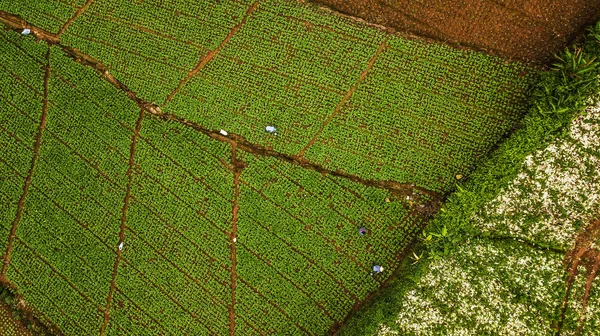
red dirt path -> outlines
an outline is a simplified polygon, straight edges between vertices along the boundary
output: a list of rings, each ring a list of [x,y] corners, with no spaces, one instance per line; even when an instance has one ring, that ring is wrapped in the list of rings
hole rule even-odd
[[[561,316],[557,329],[559,335],[560,333],[569,301],[579,299],[571,297],[571,292],[576,278],[579,273],[578,266],[582,265],[587,271],[585,275],[586,280],[585,285],[585,290],[581,298],[582,306],[578,323],[577,335],[581,334],[585,322],[586,314],[586,309],[593,283],[597,276],[600,268],[600,250],[596,247],[596,243],[600,241],[600,219],[591,222],[577,237],[575,247],[568,252],[565,261],[568,267],[568,276],[566,282],[566,291],[561,306]]]
[[[575,39],[585,27],[594,23],[600,19],[600,0],[430,0],[426,1],[404,0],[307,0],[328,7],[335,11],[365,20],[370,23],[384,26],[395,30],[474,49],[511,59],[541,64],[550,62],[552,54],[562,49]]]

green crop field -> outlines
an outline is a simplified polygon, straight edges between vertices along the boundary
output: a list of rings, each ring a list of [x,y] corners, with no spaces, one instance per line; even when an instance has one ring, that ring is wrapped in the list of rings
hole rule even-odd
[[[0,203],[0,245],[4,261],[0,279],[23,297],[39,317],[66,335],[208,335],[323,334],[342,325],[347,316],[392,276],[405,252],[437,206],[441,194],[453,189],[457,174],[467,175],[473,164],[515,125],[527,108],[526,90],[536,78],[534,69],[470,51],[403,38],[291,1],[238,2],[132,1],[38,1],[32,5],[10,0],[0,3],[0,20],[15,31],[28,27],[42,42],[9,30],[0,32]],[[108,75],[74,61],[66,52],[77,51],[103,63],[114,77],[132,91],[124,92],[107,81]],[[383,274],[369,274],[374,264],[385,266]],[[277,126],[277,135],[264,132],[267,125]],[[369,232],[361,237],[358,228],[365,227]],[[216,135],[223,128],[229,135]]]

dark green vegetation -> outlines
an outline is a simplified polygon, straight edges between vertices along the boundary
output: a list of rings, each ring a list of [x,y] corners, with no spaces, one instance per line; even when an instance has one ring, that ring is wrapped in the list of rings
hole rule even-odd
[[[264,145],[284,154],[293,155],[318,163],[333,171],[340,170],[363,178],[413,183],[431,190],[447,191],[453,188],[455,175],[466,173],[473,162],[513,126],[522,114],[526,101],[524,93],[532,79],[531,70],[517,63],[505,64],[502,60],[467,51],[457,51],[440,44],[426,44],[390,35],[290,1],[225,1],[217,3],[207,1],[191,4],[187,1],[112,1],[94,1],[60,36],[61,42],[97,59],[109,67],[112,74],[146,101],[160,105],[164,112],[177,114],[212,130],[222,129],[243,136],[253,143]],[[274,137],[264,131],[267,124],[278,127],[278,136]],[[48,29],[52,21],[32,23]],[[58,1],[44,0],[49,6]]]
[[[0,247],[4,252],[3,281],[12,285],[41,316],[59,326],[64,334],[241,334],[321,334],[340,326],[349,313],[387,280],[424,224],[437,192],[451,190],[456,174],[467,174],[473,163],[516,123],[526,105],[525,93],[534,76],[527,67],[468,51],[403,39],[294,3],[270,1],[252,3],[99,1],[82,4],[46,0],[38,3],[35,15],[17,0],[0,4],[4,22],[14,29],[26,27],[5,12],[14,11],[32,24],[33,34],[51,45],[9,32],[0,32],[0,141],[0,194],[2,198]],[[76,63],[62,51],[69,46],[102,62],[145,103],[137,104],[90,68]],[[59,3],[78,15],[66,25],[49,12]],[[154,102],[162,107],[161,117],[139,106]],[[382,275],[368,275],[374,263],[387,267]],[[278,136],[264,133],[266,125],[276,125]],[[226,129],[231,135],[221,138],[210,132]],[[370,232],[364,237],[357,233],[362,225]],[[265,156],[260,146],[274,150]]]
[[[486,305],[485,297],[501,298],[505,308],[518,303],[531,307],[526,325],[530,334],[543,334],[557,330],[560,323],[565,334],[574,333],[579,326],[580,305],[584,290],[586,273],[582,272],[575,278],[565,319],[561,312],[571,260],[567,250],[574,247],[543,236],[530,238],[503,232],[482,231],[482,226],[476,223],[475,218],[487,204],[495,199],[522,172],[525,159],[536,151],[545,149],[552,141],[565,138],[573,119],[581,114],[585,108],[598,101],[600,66],[600,23],[587,32],[584,43],[566,50],[558,56],[550,71],[541,74],[541,80],[534,90],[533,107],[521,123],[519,129],[478,165],[467,181],[459,185],[458,190],[450,196],[442,210],[428,225],[415,254],[421,261],[406,260],[399,269],[400,278],[378,293],[373,303],[356,313],[341,334],[353,335],[372,334],[383,324],[390,326],[404,313],[408,312],[408,299],[416,292],[430,300],[431,306],[451,315],[460,311],[460,302]],[[506,331],[504,322],[498,322],[499,329],[491,330],[477,329],[475,325],[485,329],[485,323],[476,324],[473,316],[460,316],[456,324],[438,322],[439,333],[448,333],[454,328],[464,327],[473,333]],[[441,293],[454,293],[469,280],[479,295],[456,297],[440,301]],[[597,334],[598,311],[583,326],[583,335]],[[497,302],[488,305],[496,319],[502,319],[514,312],[501,311]],[[507,293],[490,291],[486,284],[498,283],[511,290]],[[589,303],[598,306],[597,279]],[[444,283],[433,286],[427,282],[431,278],[446,279]],[[465,272],[461,282],[451,277],[452,272]],[[585,165],[573,166],[567,162],[563,168],[585,170]],[[526,226],[540,222],[542,218],[532,218],[525,222]],[[495,251],[481,254],[469,252],[477,249]],[[545,301],[536,299],[538,293],[549,298]],[[598,151],[586,151],[598,158]],[[447,302],[456,302],[454,307],[447,306]],[[424,307],[419,315],[428,315]],[[499,218],[490,217],[483,220],[493,221]],[[519,262],[529,266],[522,270]],[[527,191],[523,190],[522,197],[528,197]],[[580,223],[582,231],[588,223]],[[497,270],[487,272],[486,266]],[[598,120],[585,121],[591,125]],[[423,327],[423,334],[431,330]],[[554,195],[560,200],[563,195]]]

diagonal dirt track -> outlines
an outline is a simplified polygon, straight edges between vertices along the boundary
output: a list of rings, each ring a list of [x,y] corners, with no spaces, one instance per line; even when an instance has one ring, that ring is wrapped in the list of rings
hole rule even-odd
[[[48,46],[48,50],[46,56],[46,60],[44,80],[43,86],[44,90],[43,95],[43,105],[33,149],[33,155],[28,173],[25,179],[25,183],[23,188],[23,192],[17,204],[17,211],[16,216],[12,223],[7,248],[3,260],[3,264],[0,273],[0,281],[6,281],[6,272],[10,261],[10,257],[16,236],[16,232],[23,213],[25,201],[29,190],[39,153],[42,142],[42,138],[47,122],[48,100],[48,90],[51,70],[50,69],[50,46]]]
[[[115,78],[109,71],[108,67],[98,60],[83,53],[76,49],[61,43],[56,35],[31,25],[19,17],[0,10],[0,21],[10,28],[19,31],[26,28],[30,30],[35,37],[48,43],[60,47],[62,51],[79,63],[94,68],[106,80],[118,89],[123,92],[142,109],[148,113],[163,120],[176,122],[202,133],[218,141],[236,145],[238,149],[257,155],[272,157],[309,169],[314,170],[322,174],[344,178],[364,185],[388,190],[396,195],[405,197],[414,193],[419,193],[429,198],[420,210],[427,217],[435,212],[443,198],[441,193],[423,188],[410,183],[403,183],[392,181],[369,180],[345,172],[326,169],[322,165],[311,162],[301,157],[280,153],[258,144],[251,143],[241,136],[233,134],[223,135],[216,131],[207,129],[199,124],[173,114],[164,113],[158,105],[145,101],[140,98],[124,84]]]
[[[128,180],[124,202],[121,212],[120,222],[119,243],[121,244],[124,242],[127,217],[127,213],[131,199],[131,193],[135,162],[136,147],[143,120],[145,113],[143,109],[141,109],[136,123],[136,126],[131,139],[130,152],[127,174]],[[120,262],[122,258],[122,250],[120,244],[116,251],[116,257],[113,269],[112,277],[104,311],[104,319],[100,331],[100,335],[104,335],[110,315],[110,310],[113,296],[116,286],[116,278]]]
[[[361,74],[359,78],[353,86],[349,89],[335,108],[333,112],[325,119],[320,128],[306,145],[300,151],[297,156],[302,158],[307,150],[313,145],[325,128],[331,121],[334,118],[341,113],[341,110],[352,97],[352,96],[358,87],[366,78],[368,74],[373,67],[379,55],[384,52],[387,47],[387,41],[383,41],[373,57],[370,60],[365,70]]]
[[[444,41],[452,45],[477,50],[511,59],[544,64],[552,59],[553,54],[561,50],[573,41],[585,27],[594,23],[600,18],[600,1],[596,0],[484,0],[459,0],[451,1],[443,0],[421,1],[399,0],[308,0],[306,1],[326,6],[332,10],[353,17],[393,30],[405,32],[430,39]]]
[[[586,315],[586,310],[593,283],[597,276],[600,266],[600,251],[596,245],[600,238],[600,220],[594,220],[578,235],[574,248],[566,256],[565,263],[568,267],[567,271],[566,290],[560,308],[560,319],[558,323],[556,335],[560,335],[561,333],[569,301],[576,298],[571,297],[571,293],[577,277],[579,273],[579,266],[583,266],[587,271],[585,278],[584,292],[582,298],[581,310],[579,316],[578,325],[576,334],[580,335],[584,326]]]
[[[61,34],[68,29],[71,24],[74,23],[77,18],[86,11],[89,7],[94,1],[95,0],[87,0],[85,4],[76,11],[74,15],[70,18],[65,23],[60,29],[56,35],[58,39],[59,37],[60,39]]]
[[[232,158],[231,162],[234,184],[234,201],[232,209],[232,226],[230,235],[231,253],[231,260],[232,264],[231,271],[231,282],[230,286],[231,292],[231,304],[229,309],[230,331],[230,336],[235,336],[236,332],[236,321],[235,323],[236,316],[235,312],[236,300],[236,293],[237,271],[236,267],[237,265],[237,250],[236,246],[237,234],[237,227],[239,207],[240,176],[245,166],[243,162],[237,158],[237,147],[234,143],[232,146]]]
[[[251,14],[257,9],[259,2],[255,1],[248,9],[245,15],[239,23],[231,29],[231,30],[220,44],[213,50],[207,53],[199,62],[194,69],[193,69],[188,73],[187,77],[181,80],[177,88],[166,98],[165,103],[169,102],[181,89],[185,84],[202,70],[220,51],[230,40],[244,25]]]

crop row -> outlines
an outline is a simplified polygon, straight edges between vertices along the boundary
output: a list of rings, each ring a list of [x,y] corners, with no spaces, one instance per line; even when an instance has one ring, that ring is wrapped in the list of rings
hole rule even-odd
[[[32,24],[53,33],[57,33],[67,20],[74,15],[78,8],[84,5],[87,0],[76,0],[72,1],[62,0],[37,0],[24,3],[20,1],[3,1],[0,5],[0,10],[23,17]]]
[[[438,45],[388,36],[374,29],[366,29],[339,17],[318,13],[313,7],[272,1],[262,2],[230,39],[224,38],[243,18],[250,3],[226,2],[215,4],[200,4],[113,1],[95,3],[64,33],[65,43],[72,45],[112,66],[112,71],[143,98],[161,103],[197,63],[223,41],[227,42],[211,61],[165,107],[165,111],[184,116],[212,129],[224,129],[288,154],[296,154],[307,145],[313,136],[320,135],[315,144],[306,150],[306,157],[335,170],[339,169],[370,179],[390,179],[416,183],[426,188],[444,191],[453,186],[453,177],[462,173],[512,126],[523,109],[524,90],[532,78],[521,64],[504,64],[495,58]],[[363,72],[373,66],[345,105],[341,97],[355,85]],[[279,130],[277,138],[263,132],[266,125],[275,125]],[[369,64],[384,40],[388,46]],[[330,115],[334,117],[321,134],[319,130]]]
[[[7,275],[13,284],[17,286],[30,305],[34,307],[54,323],[60,326],[64,334],[71,335],[87,334],[91,331],[98,330],[102,321],[102,314],[98,311],[97,307],[86,300],[45,262],[33,250],[16,239],[11,263]]]
[[[63,41],[110,65],[116,77],[125,81],[128,86],[149,101],[162,102],[187,74],[209,50],[215,49],[230,31],[244,15],[246,8],[231,2],[209,4],[195,6],[182,2],[166,3],[162,2],[98,1],[91,5],[87,11],[79,18],[63,36]]]
[[[389,255],[390,250],[399,250],[406,243],[405,237],[397,231],[409,230],[412,226],[412,219],[407,218],[408,213],[403,202],[385,202],[393,195],[382,189],[357,187],[355,182],[344,186],[342,179],[330,177],[273,159],[255,160],[242,174],[242,179],[248,186],[273,202],[281,211],[310,227],[309,231],[325,237],[353,256],[363,265],[373,262],[372,258],[382,258]],[[360,227],[374,228],[367,237],[363,237],[357,234]],[[406,223],[401,222],[406,219]]]

